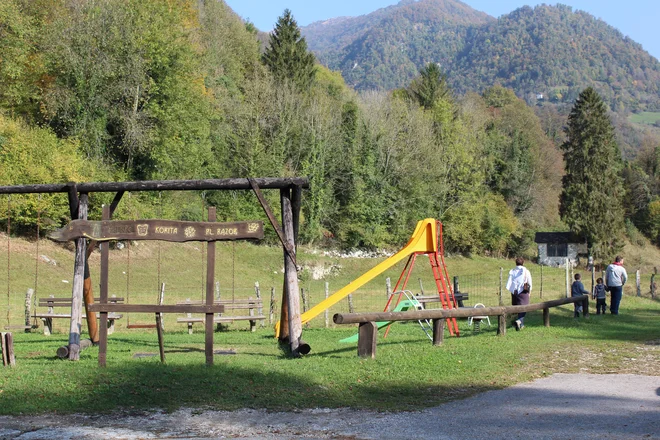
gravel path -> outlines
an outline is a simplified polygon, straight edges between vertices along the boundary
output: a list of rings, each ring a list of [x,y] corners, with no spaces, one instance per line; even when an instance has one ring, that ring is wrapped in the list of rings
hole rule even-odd
[[[274,439],[329,438],[350,440],[367,439],[424,439],[445,440],[514,439],[556,440],[611,439],[629,440],[644,439],[660,439],[660,376],[565,374],[556,374],[550,377],[496,391],[492,391],[418,412],[384,413],[366,411],[318,409],[284,413],[269,412],[261,410],[243,410],[230,412],[182,410],[167,414],[160,412],[95,416],[72,415],[66,416],[0,417],[0,439],[87,439],[110,438],[121,439],[226,438],[249,439]]]

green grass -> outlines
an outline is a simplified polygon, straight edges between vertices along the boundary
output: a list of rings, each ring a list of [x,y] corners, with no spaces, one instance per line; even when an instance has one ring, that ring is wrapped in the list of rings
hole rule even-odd
[[[660,121],[660,112],[642,112],[637,114],[632,114],[629,116],[629,120],[634,123],[652,125],[658,121]]]
[[[53,336],[14,332],[17,367],[0,369],[0,414],[20,414],[85,412],[89,413],[160,408],[172,410],[182,406],[204,409],[264,408],[286,410],[294,408],[343,407],[406,410],[416,409],[560,372],[629,373],[660,374],[658,346],[660,339],[660,303],[645,296],[636,297],[629,283],[619,317],[593,315],[587,320],[573,320],[571,306],[551,310],[551,328],[542,327],[541,312],[530,313],[525,330],[496,337],[496,320],[477,334],[461,320],[461,338],[446,337],[443,347],[433,347],[417,323],[395,324],[386,340],[379,339],[376,360],[359,360],[355,345],[339,344],[339,340],[356,332],[355,326],[324,326],[323,315],[313,320],[303,333],[313,352],[301,359],[290,359],[280,350],[268,323],[256,333],[247,332],[247,322],[238,322],[215,334],[215,348],[237,353],[215,356],[215,366],[205,367],[202,326],[192,335],[170,314],[165,319],[166,365],[160,363],[158,357],[134,358],[135,353],[159,353],[154,330],[126,330],[126,317],[118,322],[116,334],[110,335],[107,368],[97,368],[97,347],[84,351],[79,362],[57,360],[55,350],[67,342],[68,320],[57,319]],[[130,260],[126,249],[111,251],[110,293],[127,297],[129,303],[155,303],[159,279],[166,282],[166,305],[188,297],[201,298],[204,278],[204,248],[194,244],[141,244],[131,249]],[[70,295],[72,269],[72,251],[42,239],[37,253],[36,243],[12,238],[8,263],[6,237],[0,238],[0,322],[21,324],[25,289],[37,286],[37,296]],[[254,282],[259,280],[265,304],[270,303],[270,287],[275,288],[275,319],[281,294],[282,249],[241,243],[219,244],[216,274],[224,298],[254,296]],[[301,247],[297,261],[307,268],[301,273],[301,286],[311,292],[311,305],[324,298],[324,283],[329,281],[331,294],[377,264],[383,259],[342,259]],[[450,276],[460,275],[462,290],[469,290],[472,304],[482,297],[496,304],[501,266],[505,277],[512,261],[480,257],[446,259]],[[395,283],[404,265],[398,264],[353,294],[356,311],[381,311],[385,303],[385,277]],[[544,268],[544,300],[563,296],[565,280],[564,270]],[[408,287],[418,293],[421,282],[428,293],[434,289],[427,260],[419,259]],[[657,260],[656,249],[645,248],[636,256],[628,249],[626,262],[641,268],[645,258]],[[534,301],[540,301],[540,267],[529,264],[535,280]],[[325,279],[313,280],[310,267],[335,268]],[[93,284],[98,285],[98,253],[91,260]],[[130,315],[131,323],[153,321],[149,315]],[[54,266],[35,259],[36,255],[47,255],[59,263]],[[330,310],[330,314],[349,309],[345,299]],[[7,264],[10,268],[9,291],[7,287]],[[648,285],[648,272],[642,284]]]
[[[63,333],[47,337],[40,334],[15,333],[17,368],[3,369],[0,375],[0,414],[68,413],[73,412],[97,413],[118,410],[175,409],[182,406],[204,409],[266,408],[276,410],[289,410],[294,408],[337,407],[368,408],[383,410],[413,410],[468,396],[481,391],[497,389],[557,372],[634,373],[659,374],[660,302],[644,298],[624,297],[619,317],[608,315],[575,320],[570,306],[551,310],[551,328],[543,328],[541,313],[529,313],[525,330],[518,333],[510,329],[505,336],[497,336],[495,319],[490,329],[485,323],[477,334],[461,320],[461,338],[447,337],[443,346],[434,348],[416,323],[395,324],[386,340],[379,336],[376,360],[358,359],[355,344],[340,344],[338,340],[355,332],[355,327],[347,326],[336,329],[310,329],[303,332],[313,351],[301,359],[290,359],[279,349],[268,328],[254,333],[236,329],[215,333],[215,349],[236,352],[215,356],[215,365],[207,367],[204,361],[204,335],[165,329],[166,364],[161,364],[158,357],[134,358],[137,353],[158,354],[157,339],[154,331],[124,331],[110,335],[107,368],[97,368],[97,347],[83,351],[79,362],[62,361],[55,357],[56,348],[67,343],[67,335]]]

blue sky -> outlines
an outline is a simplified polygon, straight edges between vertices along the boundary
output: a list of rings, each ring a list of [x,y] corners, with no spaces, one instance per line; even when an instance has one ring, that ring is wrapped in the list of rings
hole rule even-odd
[[[298,0],[224,0],[238,14],[254,23],[261,31],[270,31],[278,18],[286,8],[290,9],[299,25],[303,26],[317,21],[340,16],[356,16],[370,13],[377,9],[398,3],[398,0],[332,0],[328,1]],[[557,2],[589,13],[603,20],[640,44],[652,55],[660,60],[660,39],[656,28],[660,26],[660,0],[562,0]],[[467,5],[496,17],[508,13],[519,7],[526,5],[532,6],[543,3],[556,4],[553,0],[540,1],[528,0],[463,0]]]

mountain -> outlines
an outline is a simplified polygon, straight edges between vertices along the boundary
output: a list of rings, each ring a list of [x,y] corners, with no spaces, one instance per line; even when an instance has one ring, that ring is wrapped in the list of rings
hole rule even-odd
[[[389,89],[406,87],[422,66],[430,62],[439,63],[448,76],[449,83],[457,92],[480,91],[497,83],[510,88],[532,105],[539,101],[572,102],[581,90],[591,84],[616,111],[660,110],[660,63],[638,44],[611,26],[587,13],[564,5],[524,7],[495,19],[456,0],[420,0],[403,2],[360,17],[335,19],[314,23],[302,29],[310,47],[324,64],[341,72],[348,83],[357,89]]]
[[[396,5],[381,9],[370,14],[354,18],[344,17],[311,24],[301,29],[310,49],[315,52],[321,62],[336,70],[341,70],[346,82],[357,89],[391,89],[406,85],[418,74],[419,68],[429,62],[439,62],[444,66],[453,61],[457,53],[463,50],[468,31],[473,26],[485,24],[495,19],[486,14],[475,10],[458,0],[405,0]]]

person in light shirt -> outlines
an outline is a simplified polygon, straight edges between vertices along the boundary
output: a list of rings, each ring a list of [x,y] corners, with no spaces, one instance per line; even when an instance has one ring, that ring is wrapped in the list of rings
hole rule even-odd
[[[528,269],[524,267],[524,260],[521,256],[515,259],[516,267],[510,270],[506,286],[507,290],[511,291],[512,299],[512,305],[525,305],[529,304],[529,299],[532,286],[532,279],[531,274]],[[526,313],[523,312],[518,314],[518,319],[512,322],[517,332],[524,327],[524,320]]]
[[[618,315],[620,302],[622,298],[623,287],[628,279],[627,273],[623,265],[624,259],[617,255],[614,262],[609,265],[606,270],[605,283],[610,293],[610,313],[614,315]]]

